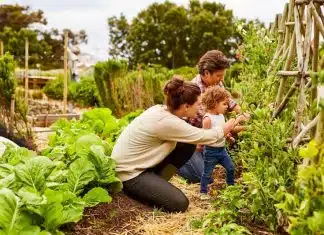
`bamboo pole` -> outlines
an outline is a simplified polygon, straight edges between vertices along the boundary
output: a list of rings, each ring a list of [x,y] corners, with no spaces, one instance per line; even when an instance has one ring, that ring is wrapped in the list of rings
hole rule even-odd
[[[298,62],[297,66],[299,71],[302,71],[303,59],[303,44],[301,31],[300,22],[300,17],[299,12],[297,7],[296,5],[294,9],[295,17],[295,28],[296,38],[296,42],[297,58]]]
[[[305,35],[305,30],[306,32],[305,28],[305,24],[302,22],[304,22],[305,6],[306,5],[301,5],[299,8],[299,12],[300,20],[299,18],[300,22],[300,26],[302,35]],[[307,22],[306,23],[307,25]]]
[[[315,20],[314,27],[314,37],[313,52],[312,69],[315,73],[316,72],[318,71],[318,67],[319,53],[318,54],[319,50],[319,30],[316,22]],[[318,7],[320,6],[316,6],[317,9],[322,10]]]
[[[299,71],[288,71],[280,70],[282,71],[278,71],[277,74],[279,76],[300,76],[301,74],[301,72]],[[306,72],[304,72],[304,76],[307,77],[311,76],[310,75],[310,72],[308,71]]]
[[[320,117],[320,115],[317,115],[312,121],[308,123],[298,135],[293,141],[293,148],[295,148],[299,145],[303,138],[307,133],[308,132],[315,127],[316,127],[316,123],[317,124]]]
[[[269,25],[268,31],[269,29],[270,34],[273,34],[273,24],[274,24],[272,21]]]
[[[317,124],[315,138],[315,142],[318,144],[323,144],[324,142],[324,108],[322,107],[321,106],[321,110],[319,114],[319,119]],[[320,84],[318,87],[318,103],[324,100],[324,88],[323,84]]]
[[[312,69],[314,72],[318,72],[319,60],[319,40],[320,36],[318,27],[316,22],[314,19],[314,35],[313,54]],[[311,103],[313,103],[316,98],[317,94],[317,82],[313,82],[311,84]],[[316,130],[315,126],[311,131],[311,137],[314,138],[315,136]],[[321,9],[319,5],[317,3],[315,6],[317,12],[321,12]],[[311,118],[314,118],[315,115],[313,114]],[[317,81],[318,78],[315,78],[315,81]]]
[[[280,104],[273,113],[271,120],[272,120],[278,116],[282,111],[288,102],[291,97],[294,93],[297,88],[298,86],[299,88],[299,83],[297,79],[292,85],[286,95],[283,99]]]
[[[314,5],[317,10],[317,12],[321,19],[322,23],[323,25],[324,23],[324,17],[323,13],[321,9],[321,6],[317,3],[314,4]]]
[[[281,18],[279,30],[283,32],[279,35],[279,37],[280,39],[285,46],[283,47],[286,48],[287,46],[287,45],[285,41],[285,38],[289,35],[286,35],[287,27],[285,27],[285,23],[286,23],[289,11],[289,5],[287,2],[284,7],[283,13],[282,14],[282,18]]]
[[[280,56],[284,51],[283,42],[283,34],[284,32],[282,28],[284,27],[284,24],[281,23],[286,19],[283,19],[282,14],[276,14],[276,16],[274,24],[274,33],[277,29],[279,34],[278,38],[278,42],[277,47],[275,51],[274,56],[271,62],[267,71],[267,73],[268,75],[271,71],[276,62]]]
[[[284,24],[287,26],[295,26],[295,22],[293,21],[289,21]],[[304,25],[306,25],[306,22],[304,21],[301,23]]]
[[[67,113],[67,98],[68,86],[68,67],[67,55],[68,39],[68,31],[66,30],[64,30],[64,82],[63,99],[63,113]]]
[[[269,67],[267,71],[267,73],[268,75],[271,71],[276,62],[279,58],[279,57],[282,53],[284,49],[284,48],[283,44],[278,51],[276,51],[274,56],[271,62],[270,63]]]
[[[279,36],[278,37],[278,44],[273,58],[271,62],[267,71],[267,74],[269,74],[276,63],[277,59],[278,60],[282,53],[284,53],[284,58],[282,58],[284,61],[286,54],[286,47],[284,43],[285,39],[285,31],[284,29],[288,14],[288,4],[285,4],[284,10],[282,14],[277,14],[275,23],[278,27],[278,32]]]
[[[311,7],[311,11],[314,18],[315,24],[316,22],[317,27],[321,33],[324,38],[324,27],[321,19],[317,12],[317,11],[313,3],[312,2],[308,5]]]
[[[291,40],[291,35],[292,29],[286,23],[292,20],[294,11],[294,0],[290,0],[289,3],[285,4],[287,5],[287,15],[285,23],[284,21],[285,27],[285,36],[284,43],[285,47],[288,47],[289,41],[290,38]]]
[[[324,0],[296,0],[295,3],[297,5],[309,4],[311,2],[319,3],[320,4],[324,4]]]
[[[0,40],[0,56],[3,56],[4,54],[4,45],[2,40]]]
[[[24,100],[26,105],[28,105],[28,100],[29,86],[28,88],[29,84],[28,67],[29,60],[28,62],[29,58],[29,41],[27,37],[25,39],[25,92],[24,90],[25,94],[25,100]]]
[[[303,68],[302,72],[304,77],[304,74],[308,69],[310,57],[311,46],[312,28],[313,24],[312,23],[312,17],[311,8],[309,5],[307,8],[307,27],[306,27],[304,43],[303,48],[303,54],[304,59]]]
[[[285,71],[289,70],[294,56],[294,54],[296,47],[296,39],[295,32],[293,32],[292,38],[290,42],[288,55],[287,58],[286,62],[284,66],[284,71]],[[284,94],[284,89],[286,85],[286,78],[287,77],[283,76],[281,78],[279,87],[276,99],[275,105],[278,106],[280,103]]]
[[[294,137],[298,136],[301,130],[301,125],[303,117],[305,107],[306,103],[305,86],[305,81],[304,72],[308,70],[308,65],[310,54],[311,39],[312,27],[312,20],[311,7],[309,4],[307,7],[307,24],[305,34],[305,39],[303,45],[302,52],[303,50],[302,61],[303,63],[301,69],[302,75],[301,73],[300,82],[300,87],[296,113],[296,118],[294,128]]]

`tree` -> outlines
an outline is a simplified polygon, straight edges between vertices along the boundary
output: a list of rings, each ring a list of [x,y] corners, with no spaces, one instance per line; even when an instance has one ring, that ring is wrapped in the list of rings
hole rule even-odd
[[[125,18],[119,18],[115,17],[109,18],[111,24],[109,24],[110,38],[110,46],[114,57],[124,57],[123,54],[129,55],[129,59],[133,64],[142,63],[148,63],[159,64],[171,68],[175,68],[186,65],[195,65],[202,54],[211,49],[219,49],[229,56],[231,56],[233,47],[240,39],[235,32],[233,14],[231,10],[227,10],[223,4],[212,2],[201,2],[197,0],[191,0],[188,7],[186,8],[167,1],[163,3],[154,3],[143,10],[128,24]]]
[[[0,31],[1,31],[6,27],[11,27],[14,31],[18,31],[23,28],[27,28],[29,26],[34,23],[39,23],[45,25],[47,24],[43,11],[40,10],[36,11],[30,11],[30,9],[28,6],[12,5],[1,4],[0,7]]]
[[[115,16],[108,18],[108,22],[110,38],[109,55],[115,59],[120,58],[126,58],[126,59],[130,57],[130,53],[128,44],[126,40],[129,30],[130,25],[128,23],[126,18],[122,13],[119,18]]]
[[[188,57],[191,59],[190,64],[196,63],[199,57],[207,51],[214,49],[218,49],[222,51],[230,57],[230,52],[233,45],[231,42],[236,40],[232,38],[235,36],[234,24],[233,19],[233,15],[231,10],[226,10],[224,5],[213,2],[205,2],[201,4],[196,0],[191,1],[189,6],[190,30],[190,38],[188,41]]]
[[[57,29],[53,29],[46,31],[41,31],[36,29],[32,29],[32,25],[36,23],[46,25],[47,23],[44,14],[41,10],[35,11],[30,11],[29,7],[17,5],[0,5],[0,38],[4,43],[5,51],[13,55],[17,61],[19,66],[24,66],[25,44],[25,38],[28,38],[29,42],[29,64],[31,68],[36,66],[36,64],[40,64],[42,69],[47,69],[62,68],[63,64],[64,44],[64,34]],[[87,35],[85,31],[81,30],[77,33],[73,33],[70,29],[68,32],[70,45],[77,45],[81,43],[87,43]]]
[[[166,23],[164,23],[165,18],[167,11],[177,6],[174,3],[166,2],[162,4],[155,3],[151,5],[145,10],[141,11],[133,20],[127,38],[131,52],[132,57],[131,58],[134,64],[139,63],[149,63],[167,65],[170,59],[170,55],[168,49],[169,45],[166,45],[166,35],[163,34]]]

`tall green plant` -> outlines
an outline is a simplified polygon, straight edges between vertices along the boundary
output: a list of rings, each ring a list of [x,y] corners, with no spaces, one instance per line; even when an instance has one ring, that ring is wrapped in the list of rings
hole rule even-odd
[[[317,145],[315,141],[311,141],[306,148],[302,148],[299,153],[301,157],[305,159],[310,164],[303,164],[299,166],[298,171],[297,178],[294,191],[290,193],[286,192],[284,196],[284,200],[276,205],[276,207],[284,212],[288,216],[289,222],[288,233],[295,235],[300,235],[323,234],[324,228],[324,186],[323,182],[324,170],[324,144]]]
[[[31,131],[27,124],[27,107],[23,99],[18,96],[15,97],[15,92],[16,91],[17,83],[14,75],[16,63],[12,55],[6,53],[4,56],[0,57],[0,126],[7,128],[9,128],[9,121],[11,105],[11,99],[15,98],[15,111],[14,120],[10,120],[14,122],[12,128],[14,128],[18,135],[19,135],[25,139],[31,138]],[[20,128],[23,126],[25,128]]]
[[[14,75],[15,67],[15,62],[13,58],[14,57],[7,53],[2,57],[0,57],[0,99],[4,109],[8,109],[10,106],[11,99],[14,94],[15,94],[15,90],[17,85]]]
[[[117,108],[116,99],[114,91],[114,82],[117,77],[121,77],[125,75],[127,71],[127,62],[123,60],[120,61],[116,60],[109,60],[105,62],[98,62],[95,66],[94,72],[94,76],[98,91],[99,92],[100,100],[103,106],[108,107],[115,113],[118,111]]]

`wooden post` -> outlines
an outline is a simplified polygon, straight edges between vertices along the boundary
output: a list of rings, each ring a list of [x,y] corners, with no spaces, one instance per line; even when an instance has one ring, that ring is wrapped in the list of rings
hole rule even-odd
[[[286,43],[287,37],[287,36],[290,37],[288,36],[290,35],[286,35],[286,28],[285,24],[287,20],[289,11],[289,6],[287,2],[284,7],[284,9],[281,20],[280,25],[279,32],[282,32],[279,34],[279,38],[281,35],[281,42],[284,46],[284,48],[287,48],[288,43]]]
[[[281,54],[286,52],[286,50],[283,43],[284,39],[284,30],[285,22],[287,17],[288,11],[288,4],[286,4],[285,7],[283,14],[277,14],[276,16],[275,25],[277,25],[278,29],[278,35],[279,33],[278,40],[278,44],[276,49],[275,54],[271,62],[267,71],[267,74],[269,74],[279,58]]]
[[[3,56],[4,54],[4,45],[2,40],[0,40],[0,56]]]
[[[319,114],[319,118],[316,129],[315,140],[316,143],[319,144],[319,145],[324,143],[324,108],[322,107],[321,106],[321,110]],[[318,101],[320,101],[324,99],[324,94],[321,94],[319,91],[318,94]],[[322,90],[324,88],[323,84],[321,84],[319,87],[321,86]]]
[[[63,100],[63,113],[67,113],[67,103],[68,83],[68,60],[67,56],[68,38],[68,31],[66,30],[64,30],[64,83]]]
[[[300,17],[299,13],[298,8],[296,5],[294,9],[295,19],[295,24],[296,42],[297,56],[298,62],[297,66],[299,71],[303,70],[302,69],[303,63],[303,43],[301,30],[300,21]]]
[[[138,96],[139,100],[138,105],[139,103],[139,108],[143,108],[142,99],[142,88],[143,82],[142,71],[142,67],[139,63],[138,68],[138,93],[139,91]]]
[[[303,138],[306,134],[308,132],[315,127],[318,122],[320,116],[318,114],[312,121],[308,123],[298,135],[293,141],[293,148],[295,148],[299,145]]]
[[[319,33],[319,29],[315,20],[314,21],[314,37],[313,52],[312,69],[314,72],[318,72],[319,63],[319,38],[320,34]],[[312,85],[311,90],[311,103],[313,103],[316,98],[317,94],[317,82],[315,82],[313,81],[311,85]],[[310,133],[312,138],[315,138],[316,128],[312,128],[311,132]],[[321,9],[319,5],[317,3],[315,6],[317,12],[321,12]],[[313,80],[317,81],[318,78],[317,77]],[[314,118],[315,115],[314,115],[310,118]]]
[[[286,95],[283,99],[280,104],[273,113],[271,120],[272,120],[278,116],[284,108],[288,102],[291,96],[292,96],[299,85],[298,78],[297,79],[292,85]]]
[[[317,26],[323,37],[324,37],[324,27],[321,19],[317,12],[317,11],[313,3],[311,1],[309,5],[311,7],[311,11]]]
[[[305,105],[306,105],[305,84],[305,78],[304,74],[308,69],[308,65],[310,54],[311,39],[312,27],[312,18],[311,9],[310,5],[308,5],[307,10],[307,24],[305,34],[305,39],[301,49],[303,54],[302,55],[302,62],[301,71],[302,73],[300,79],[300,91],[298,99],[296,114],[296,118],[294,128],[294,133],[293,138],[297,137],[301,130],[301,125],[303,117]]]
[[[29,41],[27,37],[25,39],[25,104],[28,105],[28,100],[29,86],[28,88],[29,84],[28,67],[29,51]]]
[[[288,71],[289,70],[295,53],[296,47],[296,35],[294,31],[290,42],[288,55],[287,58],[286,62],[284,66],[284,71]],[[277,108],[280,103],[284,94],[284,90],[286,83],[286,77],[282,76],[281,79],[277,95],[276,100],[276,106]]]
[[[318,52],[319,48],[319,30],[316,22],[315,20],[314,29],[314,36],[313,53],[312,69],[314,72],[318,72],[318,64],[319,56]],[[322,10],[318,7],[320,6],[316,6],[317,9]],[[314,96],[313,98],[315,98]]]
[[[294,6],[294,0],[290,0],[289,3],[288,8],[288,12],[287,19],[285,25],[286,26],[285,31],[285,39],[284,44],[288,46],[289,40],[291,37],[292,30],[287,23],[293,20],[294,8],[295,4]]]
[[[9,135],[12,136],[13,136],[14,132],[14,122],[15,106],[15,95],[13,94],[11,98],[10,114],[9,130]]]

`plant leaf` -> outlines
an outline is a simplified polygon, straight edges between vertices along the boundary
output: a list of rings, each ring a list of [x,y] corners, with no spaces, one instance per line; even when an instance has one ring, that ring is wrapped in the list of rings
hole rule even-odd
[[[109,195],[107,191],[105,189],[98,187],[90,190],[83,198],[83,199],[86,203],[86,205],[90,207],[95,206],[100,203],[106,202],[110,203],[112,199]]]
[[[95,170],[93,166],[90,161],[89,161],[85,158],[79,158],[72,163],[69,168],[68,179],[67,185],[68,189],[69,190],[77,195],[81,193],[86,185],[90,182],[95,179]]]

